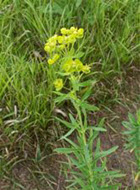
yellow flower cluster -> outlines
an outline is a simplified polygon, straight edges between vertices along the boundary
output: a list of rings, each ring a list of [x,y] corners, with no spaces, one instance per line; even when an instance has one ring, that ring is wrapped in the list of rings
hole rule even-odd
[[[71,29],[62,28],[61,30],[61,34],[65,36],[71,37],[76,39],[77,38],[82,38],[84,33],[84,32],[83,28],[78,29],[74,27],[69,28]]]
[[[72,45],[76,42],[76,40],[83,37],[84,31],[82,28],[78,29],[74,27],[69,28],[71,29],[62,28],[61,30],[61,34],[59,35],[55,35],[49,38],[46,43],[44,49],[50,56],[50,57],[48,60],[48,64],[51,65],[52,65],[57,62],[60,57],[61,51],[65,49],[65,48],[69,48],[69,44],[73,44]],[[89,73],[90,71],[90,66],[86,65],[82,65],[84,64],[78,59],[72,59],[72,58],[62,63],[62,68],[65,73],[71,75],[71,78],[74,72],[78,72]],[[56,91],[60,91],[63,87],[63,80],[60,78],[59,78],[54,81],[54,84]],[[69,51],[68,49],[67,51]]]
[[[56,50],[57,41],[57,37],[59,36],[55,35],[51,37],[50,37],[45,45],[44,50],[49,53],[51,53]]]
[[[84,64],[78,59],[74,59],[76,60],[69,59],[71,60],[67,60],[62,67],[64,71],[68,74],[75,73],[73,72],[78,72],[89,73],[90,71],[90,66],[86,65],[82,65]],[[56,91],[60,91],[63,87],[63,80],[59,78],[60,79],[56,79],[54,83],[54,84]]]
[[[74,59],[70,59],[66,61],[62,67],[65,72],[70,74],[71,73],[76,72],[80,72],[89,73],[90,71],[90,66],[86,65],[82,65],[84,64],[78,59],[72,60]]]
[[[60,79],[56,79],[54,82],[54,84],[56,91],[60,91],[63,87],[63,80],[59,78]]]
[[[69,28],[71,29],[62,28],[61,31],[61,35],[55,35],[48,39],[47,43],[45,45],[44,49],[46,52],[51,54],[52,52],[56,51],[60,51],[64,49],[68,44],[72,44],[75,43],[77,38],[82,38],[84,33],[84,32],[83,28],[78,29],[74,27]]]

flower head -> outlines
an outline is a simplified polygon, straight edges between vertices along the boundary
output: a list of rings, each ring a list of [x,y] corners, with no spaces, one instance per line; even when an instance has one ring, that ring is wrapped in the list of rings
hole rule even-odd
[[[76,70],[77,72],[81,72],[83,68],[83,63],[78,59],[75,60],[76,66]]]
[[[56,35],[56,34],[48,39],[46,44],[45,45],[44,49],[47,53],[51,54],[56,51],[57,52],[62,50],[67,47],[70,47],[66,45],[73,44],[76,42],[76,39],[84,37],[83,36],[84,32],[83,28],[78,29],[72,26],[70,29],[62,28],[61,31],[61,35]]]
[[[54,54],[54,56],[52,58],[48,59],[48,64],[52,65],[53,64],[59,59],[60,55],[58,54]]]
[[[52,43],[46,43],[44,49],[47,53],[51,53],[55,50],[56,46],[56,43],[54,42],[50,42]]]
[[[61,50],[65,49],[65,45],[63,44],[59,45],[57,48],[59,49],[57,50]]]
[[[63,28],[61,30],[61,34],[63,35],[67,35],[69,33],[68,30],[69,29]]]
[[[54,82],[54,84],[56,91],[60,91],[63,87],[63,80],[59,78],[60,79],[56,79]]]
[[[48,41],[49,43],[53,43],[51,42],[56,43],[57,37],[56,33],[55,35],[49,38]]]
[[[68,60],[64,63],[64,64],[62,68],[63,68],[63,69],[66,73],[81,72],[83,68],[83,63],[78,59],[72,60],[74,59],[70,59]]]
[[[57,41],[58,39],[58,43],[62,44],[63,42],[64,44],[65,36],[58,36]]]
[[[63,69],[66,73],[70,73],[71,72],[71,68],[73,63],[73,61],[74,60],[70,59],[68,60],[64,63],[62,67]]]
[[[46,44],[45,45],[44,49],[47,53],[51,53],[56,49],[57,41],[57,35],[55,35],[53,36],[48,39]]]
[[[51,49],[49,45],[47,44],[46,43],[44,49],[46,52],[50,52],[50,48]]]
[[[90,72],[90,66],[86,65],[85,64],[82,68],[82,71],[87,74]]]
[[[77,31],[77,28],[73,27],[71,27],[70,30],[71,34],[72,33]]]
[[[84,29],[82,28],[80,28],[77,33],[77,38],[82,38],[84,33]]]
[[[48,59],[48,64],[50,65],[54,64],[54,60],[52,59]]]

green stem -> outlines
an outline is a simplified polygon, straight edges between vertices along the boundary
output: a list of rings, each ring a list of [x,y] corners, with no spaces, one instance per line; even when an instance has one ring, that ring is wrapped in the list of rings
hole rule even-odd
[[[79,106],[80,105],[77,105],[76,101],[75,103],[75,107],[77,111],[79,120],[80,122],[81,130],[78,130],[78,133],[81,138],[82,136],[82,139],[83,143],[81,143],[85,146],[83,147],[85,148],[87,145],[86,135],[85,126],[83,124],[81,112]],[[83,154],[84,159],[86,162],[87,166],[89,170],[89,174],[90,180],[89,178],[92,190],[94,190],[94,187],[92,187],[93,179],[93,173],[91,165],[91,162],[88,162],[86,159],[86,154],[85,149],[84,149]]]

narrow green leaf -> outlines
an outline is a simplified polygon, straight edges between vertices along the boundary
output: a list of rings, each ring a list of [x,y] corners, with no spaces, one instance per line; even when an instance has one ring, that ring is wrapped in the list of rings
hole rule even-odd
[[[110,148],[110,149],[106,151],[98,152],[95,154],[95,159],[99,159],[107,156],[108,155],[109,155],[115,151],[117,150],[118,146],[114,146],[116,147]]]
[[[74,58],[78,58],[78,59],[84,56],[85,53],[83,52],[78,52],[74,57]]]
[[[88,88],[82,97],[82,101],[87,100],[89,96],[90,96],[92,92],[92,88],[90,88],[92,87]]]
[[[89,80],[85,81],[81,83],[79,83],[79,86],[82,87],[89,87],[94,85],[97,81],[95,80]]]
[[[76,144],[71,140],[65,137],[64,136],[64,140],[68,142],[68,143],[72,145],[72,147],[76,148],[73,150],[76,151],[74,150],[78,151],[80,149],[78,145]]]
[[[72,123],[70,123],[57,117],[55,119],[62,123],[63,124],[67,127],[69,128],[73,128],[73,127]]]
[[[59,3],[58,5],[55,1],[53,4],[53,5],[52,9],[53,7],[53,12],[58,14],[62,15],[63,10],[59,5]]]
[[[107,130],[103,128],[99,127],[90,127],[95,131],[106,132]]]
[[[89,111],[99,111],[99,107],[98,109],[96,106],[88,104],[89,103],[84,102],[80,102],[80,106],[83,108],[88,110]]]
[[[41,152],[39,144],[38,143],[36,150],[36,159],[35,157],[36,161],[40,161],[41,159]]]
[[[76,8],[77,8],[82,4],[82,0],[76,0]]]
[[[74,152],[76,150],[73,148],[57,148],[53,151],[56,151],[58,153],[65,154],[69,154]]]
[[[75,128],[72,128],[70,131],[60,138],[60,140],[64,139],[72,134],[75,130]]]

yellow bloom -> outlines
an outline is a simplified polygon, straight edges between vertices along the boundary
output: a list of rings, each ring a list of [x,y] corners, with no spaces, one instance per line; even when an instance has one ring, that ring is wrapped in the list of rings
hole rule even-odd
[[[68,60],[64,63],[63,67],[62,67],[65,72],[70,73],[77,72],[81,72],[83,68],[83,64],[79,59],[75,59],[75,60],[70,59]]]
[[[60,79],[56,79],[54,83],[54,84],[56,91],[60,91],[63,87],[63,80],[59,78]]]
[[[66,47],[64,46],[66,45],[62,44],[58,46],[58,49],[62,50]]]
[[[54,60],[52,59],[48,59],[48,64],[50,65],[54,64]]]
[[[72,59],[68,59],[70,60],[67,60],[64,64],[62,68],[63,68],[63,69],[66,73],[70,73],[71,72],[71,68],[73,60]]]
[[[48,64],[52,65],[53,64],[59,59],[60,55],[58,54],[54,54],[53,58],[48,60]]]
[[[72,34],[68,36],[67,42],[70,43],[75,43],[76,41],[76,39],[74,35]]]
[[[58,36],[58,38],[57,39],[60,44],[62,44],[64,41],[64,36]]]
[[[56,44],[57,37],[56,33],[55,35],[49,38],[48,41],[50,43],[55,43]]]
[[[65,35],[69,32],[68,31],[66,28],[62,28],[61,30],[61,34],[64,35]]]
[[[84,33],[84,29],[82,28],[80,28],[77,33],[77,38],[82,38]]]
[[[44,49],[46,52],[50,53],[54,51],[56,47],[56,43],[54,42],[50,42],[52,43],[46,43]]]
[[[51,49],[48,45],[47,43],[44,48],[45,51],[49,53],[51,50]]]
[[[78,59],[75,60],[76,66],[76,70],[77,72],[81,72],[83,68],[83,63]]]
[[[49,43],[49,44],[52,50],[54,48],[55,50],[56,44],[55,40],[54,42]]]
[[[72,28],[71,26],[70,31],[73,32],[77,31],[77,28],[73,27]]]
[[[58,38],[57,39],[59,44],[65,44],[65,45],[70,43],[74,43],[76,40],[75,36],[72,34],[70,34],[66,36],[58,36]],[[68,32],[67,31],[67,33],[68,33]]]
[[[90,72],[90,66],[86,65],[85,64],[82,68],[82,71],[87,74],[88,73]]]
[[[52,53],[56,48],[57,39],[57,35],[56,35],[52,36],[52,37],[48,39],[47,43],[45,45],[44,50],[49,53]]]

